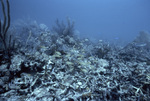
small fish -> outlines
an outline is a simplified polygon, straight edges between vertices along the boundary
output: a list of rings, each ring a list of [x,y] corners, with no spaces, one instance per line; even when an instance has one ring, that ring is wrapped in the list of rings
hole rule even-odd
[[[44,46],[40,46],[40,48],[48,49],[47,48],[49,47]]]
[[[145,43],[141,44],[136,44],[137,47],[143,47],[147,45],[148,44]]]
[[[119,40],[119,37],[116,37],[113,39],[118,40]]]

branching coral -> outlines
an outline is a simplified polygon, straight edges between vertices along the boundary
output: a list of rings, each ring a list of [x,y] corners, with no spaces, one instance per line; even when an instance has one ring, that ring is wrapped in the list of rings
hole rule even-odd
[[[72,21],[68,18],[67,19],[67,25],[65,25],[63,21],[61,24],[57,18],[56,22],[56,26],[55,27],[54,25],[52,30],[58,34],[58,35],[63,36],[68,36],[66,35],[71,36],[73,36],[74,32],[74,22],[70,22]]]
[[[10,54],[10,48],[13,47],[14,44],[11,43],[12,40],[10,39],[12,39],[10,34],[9,36],[8,33],[7,33],[10,26],[10,7],[9,2],[10,1],[6,0],[6,7],[5,9],[5,4],[3,0],[0,0],[2,7],[3,17],[4,17],[3,22],[0,17],[0,40],[1,44],[2,48],[1,46],[2,49],[0,50],[4,51],[4,52],[8,57]],[[7,7],[7,11],[6,9]]]

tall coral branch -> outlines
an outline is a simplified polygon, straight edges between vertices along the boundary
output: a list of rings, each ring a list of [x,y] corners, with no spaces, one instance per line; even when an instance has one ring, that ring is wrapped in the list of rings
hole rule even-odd
[[[7,12],[5,11],[5,6],[3,0],[0,0],[1,1],[1,5],[2,5],[2,11],[3,11],[4,21],[3,21],[3,25],[1,19],[0,19],[0,37],[3,44],[4,46],[4,49],[7,50],[8,47],[7,47],[7,44],[6,44],[6,36],[8,36],[6,35],[9,28],[10,26],[10,5],[9,5],[9,1],[8,0],[6,0],[6,4],[8,5],[6,7],[7,7]],[[7,14],[6,14],[7,13]]]
[[[10,44],[9,46],[10,43],[8,43],[12,40],[10,39],[11,37],[7,35],[8,30],[10,26],[10,9],[9,0],[6,0],[6,7],[4,1],[2,0],[0,0],[2,7],[3,17],[4,17],[2,22],[2,20],[0,17],[0,37],[1,45],[4,46],[0,48],[2,48],[2,51],[3,49],[8,56],[9,52],[10,46],[9,48]]]
[[[10,26],[10,7],[9,2],[10,1],[6,0],[7,6],[7,25],[5,29],[4,34],[5,35],[4,38],[6,37],[6,34]]]

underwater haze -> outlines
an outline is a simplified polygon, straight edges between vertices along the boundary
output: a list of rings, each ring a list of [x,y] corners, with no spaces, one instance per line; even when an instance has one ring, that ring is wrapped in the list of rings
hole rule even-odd
[[[66,17],[68,17],[73,21],[75,22],[76,34],[77,32],[79,36],[83,37],[87,37],[94,41],[97,40],[104,39],[102,40],[107,40],[113,42],[125,43],[131,41],[138,35],[139,31],[143,30],[150,31],[150,0],[10,0],[12,21],[14,21],[18,19],[25,19],[29,17],[34,20],[35,20],[39,23],[42,23],[47,25],[50,29],[54,25],[57,18],[62,21],[66,21]]]
[[[0,0],[0,101],[150,101],[150,0]]]

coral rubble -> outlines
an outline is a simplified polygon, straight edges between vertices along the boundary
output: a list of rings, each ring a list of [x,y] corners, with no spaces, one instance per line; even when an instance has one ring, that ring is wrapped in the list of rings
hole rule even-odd
[[[11,57],[11,62],[10,64],[4,61],[0,65],[0,100],[3,101],[15,101],[13,100],[22,101],[86,101],[146,101],[150,100],[150,53],[149,48],[146,48],[146,46],[140,46],[134,43],[139,43],[140,39],[142,39],[142,35],[138,37],[132,42],[124,47],[118,47],[102,41],[100,41],[96,44],[97,43],[93,43],[88,39],[81,39],[74,35],[71,27],[71,31],[64,34],[64,36],[62,32],[67,29],[64,26],[60,27],[60,28],[64,27],[64,29],[58,29],[57,27],[55,32],[51,32],[46,25],[42,24],[39,25],[35,22],[26,24],[25,22],[21,22],[21,26],[16,27],[16,33],[18,37],[18,48],[15,53]],[[74,26],[68,23],[67,25]],[[20,36],[24,36],[25,40],[24,38]]]

